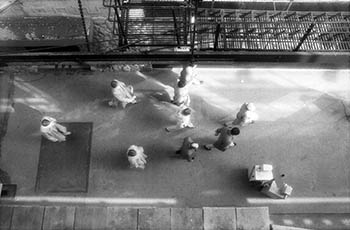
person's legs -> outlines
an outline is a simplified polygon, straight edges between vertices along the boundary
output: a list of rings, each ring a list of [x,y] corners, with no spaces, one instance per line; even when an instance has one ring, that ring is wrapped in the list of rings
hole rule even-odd
[[[128,92],[128,98],[129,98],[131,99],[129,103],[135,104],[136,102],[137,104],[136,97],[134,94],[134,90],[132,86],[130,84],[127,88]]]
[[[168,132],[175,131],[173,130],[178,130],[179,129],[177,125],[173,125],[173,126],[166,127],[165,130]]]
[[[118,105],[118,101],[114,96],[111,100],[111,101],[108,102],[108,105],[111,106],[117,106]]]
[[[137,167],[140,168],[144,169],[145,167],[146,161],[142,159],[138,159],[137,162]]]
[[[194,126],[190,121],[188,124],[187,123],[185,127],[188,128],[194,128]]]
[[[120,102],[121,105],[123,109],[125,109],[127,104],[129,103],[126,102]]]
[[[55,135],[55,136],[59,142],[66,141],[66,136],[60,132],[56,132]]]
[[[133,96],[132,99],[133,100],[129,103],[136,104],[137,103],[136,96]]]

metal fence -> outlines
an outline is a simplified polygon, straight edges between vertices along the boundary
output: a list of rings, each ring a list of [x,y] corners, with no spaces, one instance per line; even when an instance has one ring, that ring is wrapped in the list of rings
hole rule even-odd
[[[120,46],[141,47],[156,47],[167,49],[178,47],[187,47],[198,50],[229,51],[241,50],[252,51],[304,51],[321,52],[325,51],[338,52],[350,52],[350,12],[335,12],[277,11],[243,10],[207,8],[200,8],[188,1],[173,1],[145,2],[139,3],[117,0],[104,0],[104,5],[109,8],[109,20],[113,22],[114,28],[113,32],[118,36]]]

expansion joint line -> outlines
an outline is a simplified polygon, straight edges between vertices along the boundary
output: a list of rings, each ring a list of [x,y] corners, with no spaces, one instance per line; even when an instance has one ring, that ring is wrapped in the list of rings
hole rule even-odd
[[[11,111],[10,107],[11,108],[13,108],[14,104],[14,102],[13,97],[15,88],[14,83],[14,77],[13,73],[9,73],[9,75],[5,74],[4,78],[6,79],[4,81],[8,80],[7,81],[7,87],[8,87],[6,104],[4,104],[4,110],[5,110],[0,118],[0,159],[1,157],[2,141],[6,134],[7,130],[7,126]]]

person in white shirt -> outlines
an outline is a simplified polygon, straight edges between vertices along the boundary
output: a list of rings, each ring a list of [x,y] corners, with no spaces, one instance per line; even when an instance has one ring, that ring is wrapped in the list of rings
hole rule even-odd
[[[173,104],[177,105],[178,106],[184,106],[189,107],[190,105],[190,99],[188,85],[187,85],[182,81],[178,81],[177,86],[174,90],[174,95]]]
[[[177,124],[169,127],[167,127],[164,129],[168,132],[180,129],[187,128],[194,128],[194,126],[191,121],[191,109],[186,107],[181,107],[177,114]]]
[[[256,112],[256,108],[254,104],[252,103],[245,103],[240,107],[240,111],[237,113],[236,118],[233,122],[229,122],[225,123],[225,126],[236,125],[244,126],[255,123],[258,119],[258,115]]]
[[[239,125],[244,126],[249,124],[253,124],[258,118],[258,116],[256,112],[256,108],[254,104],[252,103],[244,103],[241,107],[239,112],[237,113],[236,117],[237,121],[236,121]]]
[[[147,162],[146,160],[147,156],[148,155],[144,154],[144,150],[143,147],[134,145],[132,145],[128,148],[127,153],[127,155],[130,166],[130,168],[139,168],[144,169]]]
[[[127,104],[132,103],[130,104],[134,104],[137,103],[133,88],[131,85],[127,86],[126,85],[126,84],[118,80],[114,79],[111,83],[113,98],[110,102],[109,100],[109,106],[118,106],[119,102],[121,104],[122,108],[125,108]]]
[[[192,63],[189,64],[187,64],[183,65],[183,68],[181,72],[180,73],[179,81],[181,81],[185,83],[185,85],[197,84],[201,84],[204,82],[195,78],[197,76],[196,69],[197,65],[195,65]]]
[[[57,120],[53,118],[48,116],[44,116],[41,120],[41,125],[40,130],[43,136],[47,138],[49,140],[55,142],[59,142],[66,141],[66,136],[71,134],[71,132],[67,131],[67,128],[57,123]]]

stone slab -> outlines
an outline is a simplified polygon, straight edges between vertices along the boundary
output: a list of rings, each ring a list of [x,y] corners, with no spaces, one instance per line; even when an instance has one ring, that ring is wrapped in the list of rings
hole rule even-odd
[[[137,228],[137,214],[138,210],[135,208],[126,208],[108,207],[107,210],[107,229],[110,230],[116,230],[120,229],[127,230],[136,230]]]
[[[13,212],[13,207],[7,206],[0,206],[0,230],[10,230],[11,221]]]
[[[170,220],[170,208],[140,208],[138,214],[138,230],[169,230],[171,229]]]
[[[74,223],[75,207],[46,207],[45,210],[43,224],[43,230],[73,230],[74,228]]]
[[[174,230],[202,230],[203,228],[203,210],[199,208],[172,208],[171,211],[171,229]]]
[[[92,133],[92,128],[93,124],[90,122],[59,122],[71,132],[66,141],[64,142],[53,142],[43,137],[42,137],[39,161],[36,186],[36,191],[46,193],[71,192],[87,192],[89,176],[91,139]]]
[[[236,230],[236,209],[234,208],[230,208],[208,207],[204,207],[203,209],[204,221],[204,230]]]
[[[106,229],[106,224],[107,208],[103,207],[77,207],[76,209],[75,222],[75,230],[89,230],[102,229]]]
[[[272,230],[312,230],[314,229],[306,228],[293,227],[289,226],[277,225],[272,225]]]
[[[44,207],[35,206],[31,207],[23,206],[21,207],[14,207],[12,220],[11,229],[12,230],[24,230],[41,229],[42,225],[42,221],[44,212]]]
[[[237,218],[237,230],[270,230],[270,226],[269,211],[268,207],[239,207],[241,208],[236,208]]]

